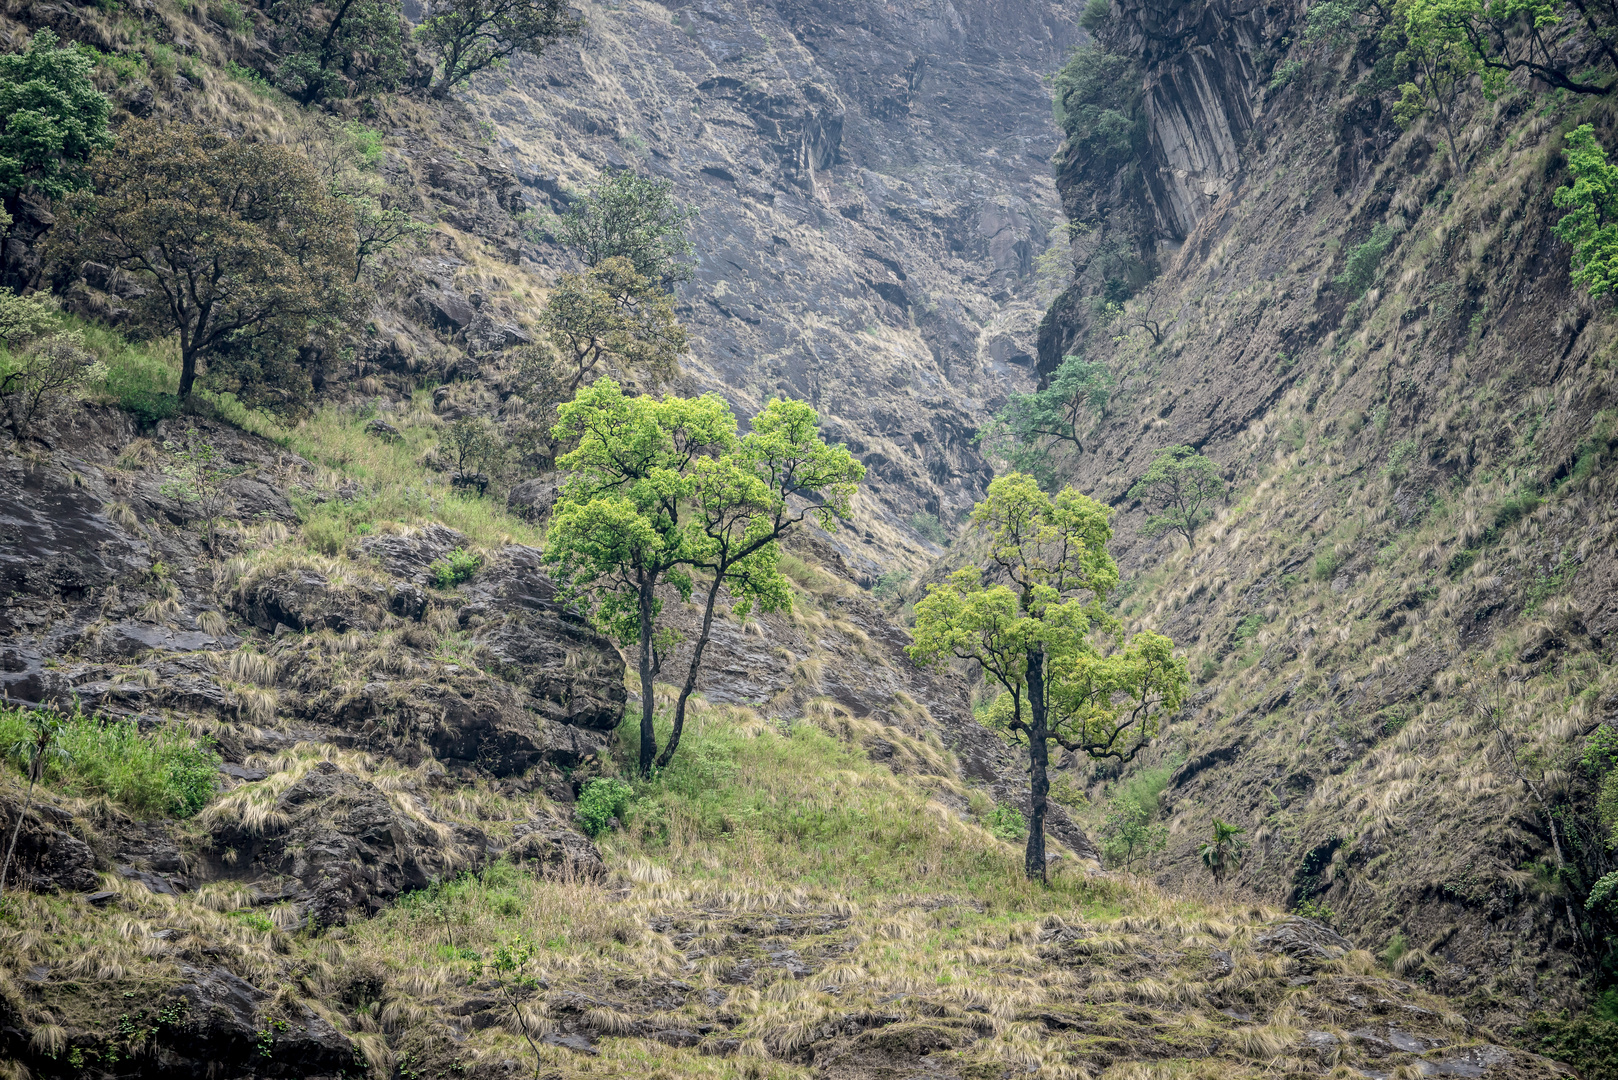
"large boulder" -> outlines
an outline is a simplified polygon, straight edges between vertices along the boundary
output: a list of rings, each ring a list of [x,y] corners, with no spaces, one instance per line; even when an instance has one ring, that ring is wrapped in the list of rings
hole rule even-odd
[[[98,883],[95,855],[90,846],[67,830],[72,822],[71,815],[53,806],[35,804],[23,818],[10,871],[9,884],[35,891],[66,892],[87,892],[95,889]],[[4,857],[4,845],[9,844],[22,806],[20,801],[0,800],[0,858]]]
[[[321,926],[345,923],[353,917],[373,914],[402,892],[422,887],[456,867],[480,861],[487,855],[487,841],[473,830],[446,831],[423,816],[404,812],[378,787],[328,761],[321,761],[281,792],[261,822],[221,818],[210,834],[215,875],[260,883],[269,899],[293,899],[308,919]]]
[[[267,632],[274,632],[279,624],[297,631],[328,629],[341,632],[353,626],[355,605],[345,602],[326,576],[311,568],[292,567],[247,581],[235,596],[234,609],[256,627]]]
[[[541,551],[523,544],[504,547],[466,588],[469,602],[460,611],[461,625],[475,629],[475,638],[492,656],[491,669],[530,693],[529,707],[547,719],[571,726],[611,732],[621,722],[626,698],[623,659],[612,642],[589,626],[579,614],[558,602],[555,585],[543,572]]]
[[[368,537],[360,542],[361,553],[378,561],[390,575],[419,586],[425,586],[432,581],[431,566],[450,552],[465,545],[468,538],[455,530],[436,523],[417,529]]]

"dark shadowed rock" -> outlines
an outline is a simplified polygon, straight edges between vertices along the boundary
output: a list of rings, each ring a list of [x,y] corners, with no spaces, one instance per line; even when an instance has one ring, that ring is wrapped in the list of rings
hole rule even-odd
[[[532,864],[544,874],[568,879],[600,880],[605,877],[606,868],[594,844],[578,832],[554,822],[537,821],[517,824],[512,831],[513,840],[502,851],[502,856],[514,862]]]
[[[455,530],[435,523],[419,529],[367,537],[359,545],[363,554],[377,560],[388,573],[424,587],[431,582],[431,564],[466,544],[466,537]]]
[[[344,630],[351,625],[352,605],[343,603],[327,578],[312,569],[298,568],[283,570],[251,582],[235,598],[234,609],[260,630],[274,633],[279,624],[297,631],[325,629]]]
[[[95,855],[90,846],[67,831],[65,827],[72,817],[53,807],[36,804],[24,818],[17,842],[10,878],[12,885],[44,892],[87,892],[98,886]],[[20,802],[0,801],[0,858],[4,857],[5,845],[9,844],[21,806]]]
[[[529,479],[514,485],[508,495],[508,507],[515,513],[531,522],[542,522],[550,516],[562,480],[553,474]]]

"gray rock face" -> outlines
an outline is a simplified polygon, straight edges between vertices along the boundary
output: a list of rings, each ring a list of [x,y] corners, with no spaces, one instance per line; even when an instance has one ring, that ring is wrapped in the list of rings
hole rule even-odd
[[[508,77],[478,84],[528,197],[560,211],[566,187],[580,187],[604,167],[626,164],[634,146],[638,169],[673,180],[677,198],[695,207],[696,280],[680,289],[680,318],[692,329],[691,389],[717,389],[745,416],[779,391],[814,403],[834,438],[846,441],[871,470],[872,516],[898,526],[923,509],[950,521],[979,498],[991,474],[972,443],[975,427],[1009,390],[1029,387],[1032,367],[989,356],[986,343],[1002,336],[1014,343],[1006,356],[1031,356],[1044,298],[1033,279],[1033,258],[1048,249],[1059,212],[1047,162],[1058,145],[1045,81],[1078,37],[1074,12],[1044,4],[930,0],[902,7],[857,0],[722,0],[674,8],[666,21],[644,9],[602,10],[588,42],[559,44],[540,58],[515,60]],[[893,546],[863,524],[840,537],[878,562],[890,561]],[[523,254],[562,267],[559,252],[535,248]]]
[[[427,585],[431,579],[430,565],[466,543],[466,537],[453,529],[436,524],[412,531],[368,537],[359,543],[362,553],[377,560],[388,573],[417,585]]]
[[[231,852],[229,861],[221,856],[216,873],[251,880],[287,879],[291,886],[278,894],[297,901],[309,919],[321,926],[345,923],[351,916],[371,914],[402,891],[423,886],[450,866],[482,859],[482,837],[457,837],[449,845],[420,820],[396,810],[386,793],[329,762],[321,762],[279,795],[267,823],[258,828],[231,821],[214,828],[211,838],[216,855]]]
[[[1293,917],[1285,920],[1266,930],[1255,939],[1255,947],[1283,953],[1298,961],[1315,962],[1334,959],[1353,949],[1353,943],[1320,923],[1300,917]]]
[[[72,818],[51,806],[36,805],[24,818],[17,838],[16,851],[11,869],[11,886],[39,891],[86,892],[98,886],[95,855],[89,845],[65,830]],[[4,858],[5,846],[9,844],[21,807],[20,802],[0,801],[0,858]]]

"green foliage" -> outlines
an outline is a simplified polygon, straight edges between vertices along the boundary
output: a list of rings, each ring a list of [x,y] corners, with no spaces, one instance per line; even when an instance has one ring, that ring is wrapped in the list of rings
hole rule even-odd
[[[1362,15],[1374,7],[1370,0],[1325,0],[1310,6],[1302,41],[1309,46],[1326,41],[1334,51],[1358,37]]]
[[[1302,61],[1294,59],[1288,59],[1277,65],[1273,72],[1269,84],[1269,89],[1274,90],[1285,86],[1304,70],[1305,66]]]
[[[1155,822],[1154,805],[1143,800],[1133,791],[1116,796],[1102,826],[1102,852],[1109,865],[1115,868],[1130,869],[1140,860],[1167,848],[1168,826]]]
[[[633,792],[629,785],[617,778],[597,778],[583,785],[575,806],[575,814],[587,834],[593,837],[599,834],[608,827],[610,819],[620,817],[633,796]]]
[[[640,773],[666,766],[678,742],[721,590],[730,592],[733,614],[790,610],[791,592],[780,570],[779,538],[811,516],[825,529],[845,514],[864,469],[844,447],[828,447],[818,434],[818,415],[804,403],[775,399],[754,417],[748,435],[738,438],[735,416],[722,398],[712,393],[697,398],[626,396],[615,381],[603,377],[559,408],[553,438],[577,446],[557,464],[572,474],[555,503],[545,556],[566,596],[623,646],[636,646],[643,703]],[[709,576],[703,621],[676,709],[674,733],[657,756],[653,728],[653,680],[679,637],[662,620],[662,587],[689,601],[695,569]],[[787,495],[817,493],[819,501],[794,510]]]
[[[472,578],[483,563],[481,556],[457,547],[441,559],[433,562],[429,569],[434,585],[442,589],[452,588]]]
[[[291,347],[307,344],[312,332],[341,333],[358,297],[352,278],[357,240],[351,207],[331,194],[308,158],[287,147],[240,139],[194,124],[129,121],[120,128],[117,153],[97,152],[90,167],[91,190],[71,193],[62,204],[48,244],[49,262],[59,276],[74,274],[86,260],[122,269],[146,287],[144,296],[128,300],[141,323],[158,338],[177,333],[181,358],[178,396],[187,399],[207,362],[249,336],[266,347],[273,341]]]
[[[1145,121],[1140,96],[1140,79],[1134,62],[1129,56],[1113,53],[1095,44],[1078,47],[1053,81],[1053,103],[1056,123],[1066,133],[1071,146],[1085,159],[1096,162],[1101,168],[1114,168],[1132,157],[1145,138]]]
[[[948,546],[950,542],[950,535],[935,514],[919,512],[910,517],[909,522],[912,528],[925,539],[938,546]]]
[[[1216,882],[1222,884],[1228,875],[1239,867],[1242,855],[1242,843],[1238,837],[1246,830],[1214,817],[1212,821],[1211,839],[1198,845],[1197,853],[1199,858],[1210,871]]]
[[[914,642],[906,651],[918,665],[934,665],[955,658],[976,662],[1003,691],[991,707],[991,717],[1009,736],[1026,738],[1030,751],[1032,799],[1036,819],[1042,821],[1048,787],[1046,765],[1049,742],[1092,756],[1131,760],[1155,735],[1160,717],[1177,708],[1188,680],[1184,662],[1174,657],[1168,638],[1143,630],[1118,647],[1104,649],[1097,639],[1104,633],[1119,642],[1122,628],[1103,605],[1118,583],[1117,565],[1105,548],[1112,535],[1106,507],[1068,488],[1048,497],[1030,475],[1013,473],[992,481],[986,500],[974,508],[971,521],[986,535],[988,562],[1010,583],[986,585],[982,569],[968,566],[933,587],[917,606]],[[1025,870],[1030,877],[1045,877],[1043,833],[1031,828]]]
[[[505,456],[506,448],[498,429],[488,417],[480,415],[466,415],[458,418],[449,425],[440,444],[441,449],[455,466],[455,482],[464,486],[476,486],[481,494],[487,484],[499,470]]]
[[[275,87],[303,105],[393,91],[399,87],[409,71],[406,45],[408,28],[398,0],[349,0],[335,5],[317,5],[310,0],[274,0],[265,7],[274,27],[275,53],[281,57],[270,75]]]
[[[1554,206],[1567,212],[1552,229],[1558,238],[1572,246],[1573,283],[1586,289],[1592,297],[1601,297],[1618,291],[1618,167],[1608,163],[1606,150],[1596,139],[1591,124],[1583,124],[1565,136],[1568,168],[1574,179],[1574,185],[1558,187],[1553,196]]]
[[[219,759],[206,741],[193,738],[177,725],[166,723],[143,735],[133,721],[102,720],[76,713],[61,720],[57,742],[63,753],[47,761],[40,781],[75,796],[106,796],[135,814],[147,817],[165,815],[184,818],[194,815],[208,803],[217,789]],[[0,747],[13,747],[27,739],[33,716],[29,709],[0,709]],[[26,763],[13,748],[6,760],[25,770]]]
[[[272,933],[275,929],[273,922],[262,913],[247,908],[226,913],[229,917],[234,919],[253,930],[263,933]]]
[[[978,437],[979,441],[1005,455],[1015,470],[1034,474],[1046,488],[1055,482],[1049,459],[1050,440],[1071,442],[1081,453],[1083,448],[1078,435],[1079,426],[1089,417],[1102,414],[1110,397],[1111,375],[1104,363],[1087,361],[1081,355],[1066,355],[1044,389],[1029,394],[1013,393]]]
[[[426,5],[425,17],[414,32],[435,58],[436,77],[431,86],[433,96],[444,98],[481,71],[503,67],[518,52],[537,56],[550,44],[562,38],[578,35],[584,28],[583,20],[574,16],[566,0],[434,0]]]
[[[1028,827],[1026,818],[1020,810],[1009,804],[998,804],[985,816],[984,825],[993,835],[1000,839],[1013,842],[1022,840],[1027,834]]]
[[[74,47],[60,47],[55,33],[41,28],[23,51],[0,55],[0,192],[11,193],[29,188],[53,199],[84,185],[80,167],[96,152],[111,146],[113,138],[106,132],[111,103],[92,84],[93,59]]]
[[[1311,898],[1304,898],[1295,906],[1294,912],[1302,917],[1312,919],[1329,925],[1336,919],[1337,913],[1322,901]]]
[[[910,579],[910,572],[898,569],[885,572],[878,577],[872,588],[872,595],[879,600],[887,600],[899,595]]]
[[[1194,545],[1195,531],[1212,516],[1211,502],[1226,495],[1226,486],[1215,464],[1190,446],[1176,446],[1161,450],[1143,476],[1129,490],[1129,498],[1145,502],[1152,511],[1142,526],[1142,534],[1152,538],[1176,531],[1186,538],[1189,546]]]
[[[1333,278],[1333,284],[1352,298],[1356,299],[1369,289],[1376,278],[1376,274],[1382,260],[1402,230],[1402,223],[1377,223],[1366,240],[1350,249],[1341,272]]]
[[[1252,612],[1239,621],[1233,633],[1234,640],[1240,643],[1247,641],[1256,636],[1259,630],[1264,624],[1266,620],[1261,612]]]
[[[595,267],[611,257],[628,258],[639,275],[666,288],[692,277],[694,246],[685,233],[697,210],[682,206],[673,198],[673,181],[641,176],[629,169],[605,171],[586,193],[574,200],[560,220],[558,234],[563,244],[577,250],[587,267]]]
[[[1085,7],[1079,18],[1080,25],[1086,30],[1093,34],[1100,30],[1110,16],[1110,6],[1107,0],[1087,0]]]
[[[54,302],[47,294],[19,297],[9,289],[0,288],[0,341],[4,347],[0,354],[0,397],[8,426],[19,440],[30,433],[33,422],[66,396],[91,382],[99,381],[106,372],[96,356],[85,349],[82,331],[53,329],[60,321]]]
[[[1403,931],[1399,930],[1392,935],[1384,949],[1379,955],[1385,965],[1391,966],[1395,963],[1410,950],[1409,942]]]
[[[1597,1007],[1574,1018],[1537,1013],[1519,1033],[1526,1044],[1545,1056],[1573,1065],[1584,1080],[1618,1080],[1618,1014],[1618,995],[1609,990],[1597,999]]]

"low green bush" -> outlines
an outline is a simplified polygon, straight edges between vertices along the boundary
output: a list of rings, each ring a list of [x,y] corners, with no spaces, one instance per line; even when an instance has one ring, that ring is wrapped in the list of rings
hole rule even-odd
[[[574,812],[587,835],[596,836],[606,829],[611,819],[618,818],[633,796],[633,792],[628,784],[616,778],[601,778],[590,781],[582,787]]]
[[[1026,838],[1028,828],[1025,816],[1015,807],[1005,804],[999,804],[985,818],[985,827],[994,835],[1003,840],[1016,842]]]
[[[430,565],[430,571],[435,585],[440,588],[451,588],[470,579],[481,565],[481,557],[458,547]]]
[[[66,754],[49,758],[42,782],[72,795],[109,797],[140,816],[191,817],[205,806],[217,790],[219,759],[207,741],[195,738],[177,725],[167,724],[143,734],[133,722],[107,720],[79,714],[64,719],[57,744]],[[0,751],[5,752],[7,765],[23,774],[23,760],[12,747],[30,738],[30,710],[13,708],[0,710]]]

